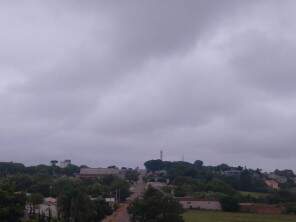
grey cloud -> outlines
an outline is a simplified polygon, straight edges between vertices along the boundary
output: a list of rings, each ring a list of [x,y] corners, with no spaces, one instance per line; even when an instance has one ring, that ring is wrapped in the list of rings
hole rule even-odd
[[[293,136],[296,110],[294,98],[294,66],[295,30],[292,11],[296,8],[291,0],[280,5],[275,1],[266,2],[262,1],[214,1],[117,1],[54,1],[46,2],[32,1],[24,3],[1,2],[0,23],[2,31],[0,37],[0,123],[0,161],[16,160],[31,164],[56,159],[71,158],[74,162],[90,164],[94,166],[114,164],[133,166],[140,165],[147,159],[157,158],[160,149],[164,149],[166,159],[180,159],[183,153],[187,160],[203,159],[206,163],[217,164],[223,162],[266,168],[281,167],[296,168],[292,158],[296,156],[294,149],[295,140]],[[278,6],[282,11],[277,13]]]

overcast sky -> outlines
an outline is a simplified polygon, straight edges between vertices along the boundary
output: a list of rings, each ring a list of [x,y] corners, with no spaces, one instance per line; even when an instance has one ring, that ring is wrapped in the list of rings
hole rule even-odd
[[[266,169],[283,168],[296,168],[296,2],[292,0],[279,1],[193,0],[180,1],[175,0],[69,1],[54,0],[42,1],[9,1],[0,2],[0,161],[16,161],[28,164],[47,163],[52,159],[70,159],[77,164],[87,164],[91,166],[123,165],[132,167],[141,166],[145,160],[158,158],[160,149],[164,151],[164,160],[181,160],[184,154],[185,161],[204,160],[205,164],[225,163]]]

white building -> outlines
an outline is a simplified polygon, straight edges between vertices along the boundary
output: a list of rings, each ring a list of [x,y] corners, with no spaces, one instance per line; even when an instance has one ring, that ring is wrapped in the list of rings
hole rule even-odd
[[[57,207],[57,202],[56,198],[48,197],[46,198],[44,198],[43,203],[38,205],[35,210],[35,214],[45,215],[46,217],[57,218],[58,214]],[[29,204],[27,204],[26,207],[27,214],[29,214],[31,209]]]
[[[71,160],[65,160],[60,162],[60,166],[61,168],[65,168],[69,166],[70,164],[71,166]]]
[[[176,198],[185,210],[186,209],[192,209],[209,210],[218,210],[220,211],[222,209],[221,205],[219,201],[211,200],[207,200],[198,198],[190,197],[178,197],[180,198]]]
[[[121,177],[123,177],[124,172],[116,168],[81,168],[80,171],[79,177],[85,179],[93,179],[104,176],[113,175]]]

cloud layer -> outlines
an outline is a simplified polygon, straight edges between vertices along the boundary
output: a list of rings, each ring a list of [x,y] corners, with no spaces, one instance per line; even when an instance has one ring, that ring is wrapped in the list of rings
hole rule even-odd
[[[296,44],[295,3],[291,1],[250,1],[240,2],[232,0],[221,2],[217,0],[205,1],[118,1],[74,1],[27,1],[23,3],[1,2],[0,13],[0,77],[0,143],[1,161],[19,161],[31,164],[46,162],[52,159],[72,159],[75,163],[102,166],[114,164],[141,167],[144,160],[158,157],[159,149],[163,150],[167,160],[180,160],[184,154],[185,160],[203,159],[207,164],[227,163],[268,169],[279,168],[296,168],[295,160],[296,102],[295,98],[296,66],[294,61]]]

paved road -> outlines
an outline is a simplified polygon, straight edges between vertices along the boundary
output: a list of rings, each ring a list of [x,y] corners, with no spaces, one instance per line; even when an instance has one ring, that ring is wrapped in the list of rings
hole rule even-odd
[[[103,222],[130,222],[130,219],[127,210],[129,203],[138,197],[143,193],[145,188],[145,184],[142,178],[142,176],[140,176],[139,179],[134,188],[134,192],[129,199],[128,203],[121,204],[119,208],[110,216],[103,220]]]

